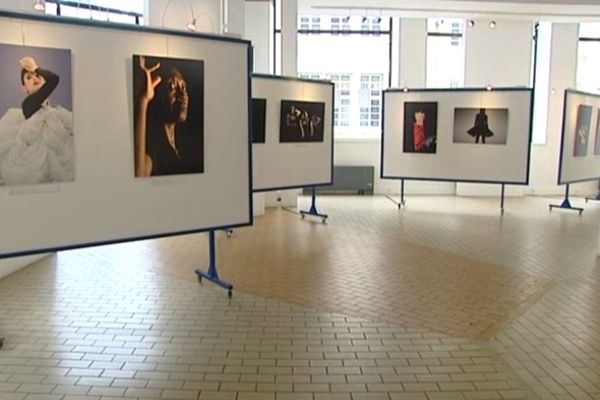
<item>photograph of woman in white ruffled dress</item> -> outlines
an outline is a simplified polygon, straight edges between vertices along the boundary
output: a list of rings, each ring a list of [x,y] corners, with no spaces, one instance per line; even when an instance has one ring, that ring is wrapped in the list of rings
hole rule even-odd
[[[0,44],[0,104],[0,185],[8,186],[60,182],[69,182],[74,180],[74,156],[71,73],[71,50]]]

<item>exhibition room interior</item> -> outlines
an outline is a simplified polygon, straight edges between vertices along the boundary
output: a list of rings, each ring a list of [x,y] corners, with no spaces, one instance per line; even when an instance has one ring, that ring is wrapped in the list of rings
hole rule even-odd
[[[600,3],[596,0],[405,0],[0,0],[0,332],[0,400],[233,399],[287,400],[600,399]]]

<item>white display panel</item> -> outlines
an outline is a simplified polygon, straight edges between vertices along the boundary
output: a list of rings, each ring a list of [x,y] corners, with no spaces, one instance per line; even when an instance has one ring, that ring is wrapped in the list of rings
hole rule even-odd
[[[331,184],[333,171],[333,99],[334,87],[331,82],[306,80],[273,76],[259,75],[254,75],[252,79],[252,98],[257,99],[266,99],[265,130],[265,143],[253,143],[253,191],[261,191]],[[281,116],[282,102],[291,101],[317,103],[324,103],[323,133],[322,141],[304,142],[280,142]]]
[[[530,152],[532,92],[528,89],[496,89],[492,90],[450,89],[446,90],[414,90],[406,91],[394,90],[384,91],[384,117],[382,147],[381,178],[412,179],[494,183],[528,184]],[[412,145],[423,141],[416,138],[422,136],[416,122],[416,112],[425,114],[425,131],[431,130],[432,113],[435,117],[435,132],[425,132],[426,143],[435,143],[434,148],[424,146],[430,153],[418,152]],[[477,129],[480,113],[484,114],[486,130],[493,132],[482,144],[485,134],[477,138],[474,133]],[[407,116],[405,127],[405,112]]]
[[[562,127],[561,148],[558,178],[558,184],[563,184],[593,180],[600,178],[600,96],[573,90],[566,90],[564,96],[563,123]]]
[[[0,257],[95,244],[200,231],[218,227],[247,225],[252,223],[249,127],[250,43],[242,40],[106,24],[87,23],[74,20],[0,13],[0,42],[7,44],[70,49],[72,57],[73,125],[75,164],[75,177],[72,182],[9,186],[0,186]],[[132,85],[133,55],[148,55],[204,61],[203,173],[135,178],[134,173],[133,95]],[[19,77],[19,60],[15,60],[15,80]]]

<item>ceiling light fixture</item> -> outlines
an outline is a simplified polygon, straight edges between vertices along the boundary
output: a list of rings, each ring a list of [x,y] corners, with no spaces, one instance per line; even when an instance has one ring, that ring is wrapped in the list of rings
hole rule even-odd
[[[489,23],[489,27],[490,29],[494,29],[496,26],[496,22],[494,21],[490,21]]]

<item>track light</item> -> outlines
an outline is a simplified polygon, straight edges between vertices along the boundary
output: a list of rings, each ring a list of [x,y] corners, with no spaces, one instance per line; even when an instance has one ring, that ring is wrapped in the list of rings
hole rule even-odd
[[[486,86],[486,90],[488,91],[492,91],[493,88],[491,84],[489,84]]]
[[[350,15],[349,15],[345,17],[344,16],[343,21],[344,23],[348,23],[350,19]]]
[[[496,22],[494,21],[490,21],[489,23],[489,27],[490,29],[494,29],[496,26]]]
[[[381,22],[381,17],[379,16],[375,18],[375,23],[377,23],[377,24]]]
[[[194,18],[187,24],[187,30],[195,32],[197,30],[197,26],[196,25],[197,20],[198,19]]]
[[[475,26],[475,21],[471,19],[469,20],[468,21],[468,25],[471,29],[472,28]]]
[[[363,16],[362,19],[362,23],[365,24],[368,22],[368,18],[367,16]]]
[[[33,8],[37,11],[45,11],[45,0],[35,0],[37,1],[33,4]]]

